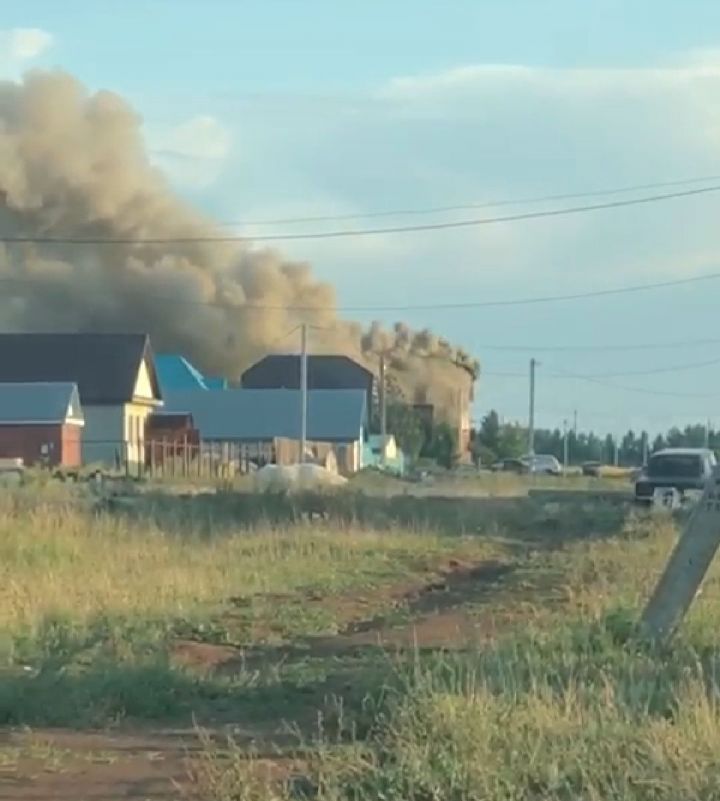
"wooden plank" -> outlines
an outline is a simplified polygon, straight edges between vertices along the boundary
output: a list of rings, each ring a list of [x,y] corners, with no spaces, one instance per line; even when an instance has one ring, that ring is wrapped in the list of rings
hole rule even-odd
[[[653,639],[661,641],[670,638],[682,621],[696,595],[720,544],[720,466],[709,481],[670,557],[662,575],[643,613],[641,624],[644,633]]]

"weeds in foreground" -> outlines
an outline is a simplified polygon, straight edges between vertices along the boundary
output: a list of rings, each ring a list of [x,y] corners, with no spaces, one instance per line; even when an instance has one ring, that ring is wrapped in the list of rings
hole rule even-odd
[[[195,766],[196,787],[203,801],[285,801],[302,798],[324,801],[426,801],[430,799],[458,801],[514,801],[524,799],[559,801],[614,799],[621,801],[674,801],[679,798],[716,799],[720,790],[720,708],[718,704],[718,653],[699,653],[682,642],[666,653],[654,653],[628,642],[618,642],[617,611],[611,624],[570,625],[542,638],[530,633],[474,655],[415,662],[397,691],[387,693],[383,708],[376,713],[375,726],[366,738],[358,738],[351,727],[340,737],[321,736],[276,763],[274,773],[262,760],[234,747],[222,751],[211,745]]]

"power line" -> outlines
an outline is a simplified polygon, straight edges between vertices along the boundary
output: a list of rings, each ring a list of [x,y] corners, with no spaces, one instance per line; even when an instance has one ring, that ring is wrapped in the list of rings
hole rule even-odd
[[[248,241],[279,241],[329,239],[456,229],[544,218],[550,218],[657,202],[720,191],[720,184],[684,191],[652,195],[631,199],[529,212],[512,215],[466,220],[378,228],[356,229],[345,229],[311,233],[282,233],[249,237],[245,236],[229,235],[143,238],[100,237],[84,238],[72,236],[61,237],[22,235],[18,236],[2,235],[0,241],[9,244],[110,245],[142,245],[227,243]]]
[[[582,352],[623,351],[634,350],[638,351],[653,350],[659,350],[720,344],[720,338],[704,338],[700,339],[682,340],[676,341],[655,343],[598,345],[550,345],[546,346],[530,345],[481,345],[475,348],[479,351],[508,352]]]
[[[600,290],[554,295],[538,296],[505,300],[473,301],[449,303],[386,305],[351,305],[329,306],[281,305],[246,303],[248,304],[235,304],[219,301],[208,301],[151,294],[141,292],[143,298],[181,305],[200,306],[227,309],[239,312],[246,310],[304,312],[326,311],[347,312],[396,312],[450,310],[518,306],[606,297],[681,286],[720,279],[720,272],[679,279]],[[32,279],[25,277],[2,277],[0,283],[7,284],[32,285],[41,283],[41,279]],[[92,293],[107,297],[107,290],[97,289]],[[491,346],[487,349],[499,349],[505,346]],[[82,287],[86,294],[90,294],[88,288]],[[515,346],[507,346],[508,351]],[[707,343],[715,341],[708,338]]]
[[[600,378],[608,378],[630,376],[651,375],[675,372],[700,368],[720,363],[720,357],[699,362],[686,363],[664,367],[641,370],[626,371],[602,373],[593,374],[585,377]]]
[[[565,372],[561,374],[546,373],[547,378],[580,380],[612,389],[654,396],[693,399],[720,398],[720,393],[681,393],[616,384],[594,376]],[[485,376],[523,379],[527,380],[527,374],[518,372],[505,372],[481,371],[480,380]]]
[[[648,395],[690,399],[691,398],[703,399],[720,397],[720,393],[679,393],[671,391],[659,390],[653,390],[644,388],[621,385],[591,376],[564,372],[564,375],[569,378],[573,378],[602,386],[620,390]]]
[[[601,379],[632,376],[640,376],[679,372],[714,365],[720,363],[720,357],[697,362],[677,364],[656,368],[592,374],[582,374],[574,373],[557,368],[545,371],[543,375],[551,379],[569,379],[586,380],[600,383]],[[480,376],[523,378],[527,379],[527,374],[523,372],[503,371],[481,371]],[[625,388],[634,391],[642,391],[654,394],[667,394],[667,393],[637,388]],[[668,393],[673,396],[690,397],[684,394]],[[714,397],[714,394],[707,397]]]
[[[252,220],[224,221],[217,224],[224,227],[254,226],[296,224],[319,222],[335,222],[359,219],[372,219],[403,216],[419,216],[489,208],[495,208],[592,197],[600,197],[626,193],[689,185],[720,180],[720,174],[696,178],[640,184],[611,189],[583,191],[508,199],[428,207],[417,207],[360,213],[353,213]]]

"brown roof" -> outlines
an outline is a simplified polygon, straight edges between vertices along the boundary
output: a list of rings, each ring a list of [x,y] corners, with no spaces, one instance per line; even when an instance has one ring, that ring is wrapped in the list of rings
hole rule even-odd
[[[43,334],[31,333],[27,334],[0,334],[0,382],[72,382],[77,383],[82,404],[113,404],[126,403],[132,400],[138,374],[142,361],[146,358],[152,387],[157,397],[161,396],[155,371],[153,355],[147,334],[89,334],[81,333]]]

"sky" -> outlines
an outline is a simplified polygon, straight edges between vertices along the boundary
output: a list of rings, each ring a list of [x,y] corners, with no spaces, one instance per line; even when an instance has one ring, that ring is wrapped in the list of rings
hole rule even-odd
[[[128,99],[141,114],[150,155],[179,193],[236,232],[249,236],[459,220],[554,208],[588,202],[586,198],[428,214],[307,223],[262,221],[478,204],[720,176],[720,3],[694,0],[472,0],[364,0],[143,0],[30,0],[12,4],[5,0],[0,33],[0,77],[16,80],[29,68],[55,68],[69,71],[92,89],[111,89]],[[720,192],[588,213],[455,229],[355,238],[278,242],[289,257],[310,260],[319,276],[335,284],[340,306],[422,305],[426,309],[355,314],[361,321],[405,319],[415,327],[430,327],[478,356],[482,365],[474,416],[495,407],[506,420],[527,418],[529,358],[537,357],[537,422],[558,427],[577,410],[579,427],[619,433],[629,428],[654,430],[707,418],[720,427],[720,343],[676,344],[718,338],[720,279],[626,294],[538,304],[454,309],[426,306],[584,293],[720,273]],[[671,189],[628,192],[599,200],[638,197]],[[696,186],[720,185],[719,177]]]

